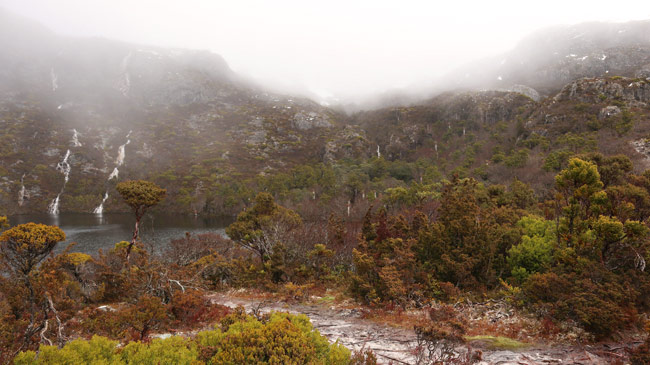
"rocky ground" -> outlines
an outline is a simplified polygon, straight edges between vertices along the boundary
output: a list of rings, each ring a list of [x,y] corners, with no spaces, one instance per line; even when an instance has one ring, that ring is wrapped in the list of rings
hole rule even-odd
[[[211,295],[212,302],[231,307],[243,306],[246,310],[261,313],[272,311],[282,311],[298,314],[306,314],[317,329],[332,342],[337,341],[352,350],[370,349],[375,352],[380,364],[416,364],[416,335],[412,329],[384,324],[380,320],[363,318],[361,310],[352,309],[326,301],[317,299],[307,304],[291,304],[275,300],[257,299],[231,292]],[[626,349],[639,343],[617,344],[606,343],[590,345],[557,345],[535,344],[515,350],[494,349],[488,341],[474,340],[469,343],[473,349],[481,352],[481,360],[478,364],[596,364],[627,363]],[[485,312],[496,317],[496,321],[505,320],[508,316],[507,311],[493,308],[498,306],[486,306]],[[479,311],[474,306],[473,311]]]

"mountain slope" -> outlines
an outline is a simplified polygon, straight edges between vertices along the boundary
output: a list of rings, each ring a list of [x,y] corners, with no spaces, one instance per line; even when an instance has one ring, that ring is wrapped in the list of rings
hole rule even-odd
[[[486,71],[463,86],[490,87],[504,90],[447,92],[412,105],[380,108],[348,115],[306,99],[271,93],[238,77],[220,56],[209,52],[158,48],[105,40],[62,37],[26,20],[0,13],[0,75],[0,208],[6,213],[61,211],[82,212],[126,210],[113,186],[124,179],[150,179],[169,189],[169,196],[160,209],[185,213],[234,214],[247,204],[256,189],[283,193],[281,197],[295,202],[334,198],[336,207],[354,203],[368,191],[382,192],[387,188],[454,174],[479,177],[489,183],[507,183],[516,177],[544,190],[552,184],[552,177],[571,155],[599,151],[607,155],[624,153],[642,167],[648,167],[649,84],[643,73],[648,54],[644,44],[649,21],[618,25],[586,24],[533,35],[511,54],[525,55]],[[604,61],[609,69],[644,77],[626,78],[599,75]],[[526,83],[541,90],[554,90],[549,97],[533,97],[536,90],[513,83]],[[509,87],[486,83],[498,72]],[[577,68],[592,57],[597,67]],[[592,56],[605,49],[609,52],[603,61]],[[575,57],[565,57],[565,52],[577,52]],[[596,78],[578,79],[588,73]]]

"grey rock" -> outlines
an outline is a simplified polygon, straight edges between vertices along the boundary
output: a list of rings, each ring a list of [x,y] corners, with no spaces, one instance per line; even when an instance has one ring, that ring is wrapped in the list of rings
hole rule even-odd
[[[568,84],[554,97],[554,101],[565,101],[569,100],[587,103],[599,103],[609,99],[618,100],[639,106],[646,105],[650,100],[650,82],[647,81],[620,77],[622,78],[586,78],[575,81]]]
[[[599,119],[603,120],[609,118],[613,117],[620,114],[621,112],[620,108],[617,106],[608,106],[606,107],[601,109],[599,113]]]
[[[541,100],[541,97],[539,93],[534,89],[528,86],[524,85],[519,85],[517,84],[512,86],[509,90],[510,91],[522,94],[528,97],[537,102]]]
[[[294,128],[301,130],[308,130],[314,128],[328,128],[332,126],[327,117],[319,113],[314,112],[310,112],[306,113],[301,111],[295,114],[292,120],[292,124]]]

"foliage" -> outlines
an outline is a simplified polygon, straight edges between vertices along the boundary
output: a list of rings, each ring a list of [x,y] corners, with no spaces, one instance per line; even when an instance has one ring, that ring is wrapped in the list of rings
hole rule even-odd
[[[147,209],[156,205],[166,197],[166,190],[159,187],[153,182],[141,180],[122,181],[116,185],[116,189],[120,194],[127,205],[131,207],[137,216],[141,216],[145,213]]]
[[[519,283],[524,282],[531,273],[543,272],[548,269],[552,261],[554,245],[556,241],[555,223],[539,217],[529,216],[521,218],[516,225],[522,230],[521,243],[513,246],[508,250],[508,256],[507,260],[510,267],[512,276]]]
[[[30,271],[50,253],[58,242],[65,240],[65,234],[59,227],[33,223],[26,223],[9,229],[2,233],[0,237],[0,252],[4,261],[14,270],[23,275],[28,275]]]
[[[273,364],[296,363],[348,364],[350,356],[350,352],[339,344],[331,344],[313,328],[307,317],[303,315],[293,315],[275,312],[262,321],[251,317],[236,314],[222,320],[220,330],[201,332],[197,335],[197,341],[202,351],[202,357],[212,363],[266,363]]]
[[[229,363],[290,364],[312,363],[317,364],[350,364],[350,352],[344,347],[338,344],[331,344],[315,330],[306,316],[274,312],[261,321],[241,313],[228,316],[223,319],[219,329],[200,332],[193,340],[174,336],[164,339],[155,339],[150,342],[132,342],[123,347],[118,346],[118,342],[103,337],[95,336],[90,340],[77,339],[70,342],[60,349],[54,346],[40,346],[38,357],[34,351],[21,352],[15,359],[15,364],[69,364],[73,363],[96,364],[146,364],[157,363],[196,364],[200,362],[218,364]]]
[[[473,363],[470,359],[472,355],[469,348],[467,354],[459,353],[457,349],[465,342],[465,336],[467,324],[451,306],[445,305],[430,307],[428,314],[429,319],[425,325],[416,325],[415,329],[417,345],[416,350],[416,364],[455,364]]]
[[[161,188],[154,183],[149,181],[139,180],[134,180],[120,182],[116,185],[116,189],[120,194],[125,202],[131,207],[135,215],[136,220],[132,240],[125,253],[128,260],[132,248],[135,244],[139,235],[139,224],[142,218],[148,209],[156,205],[164,199],[166,195],[166,190]]]
[[[291,210],[276,204],[272,196],[267,193],[259,193],[255,199],[255,205],[249,209],[242,212],[238,215],[237,220],[226,229],[226,232],[231,239],[243,247],[251,250],[257,253],[262,261],[266,262],[269,258],[277,244],[286,243],[292,230],[298,227],[302,224],[302,220],[299,215]]]
[[[34,351],[29,351],[18,354],[13,362],[17,365],[46,364],[125,364],[117,353],[118,345],[118,341],[112,341],[106,338],[98,336],[93,336],[92,340],[86,340],[78,339],[70,342],[60,349],[55,346],[41,346],[37,355]]]

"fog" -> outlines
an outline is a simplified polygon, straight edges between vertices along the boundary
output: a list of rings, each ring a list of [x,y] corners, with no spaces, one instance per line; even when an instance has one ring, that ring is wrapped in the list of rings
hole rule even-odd
[[[559,24],[572,24],[587,21],[618,22],[650,18],[650,3],[646,1],[547,1],[534,3],[519,1],[423,1],[333,0],[320,2],[295,0],[259,1],[246,0],[230,1],[190,0],[180,1],[146,0],[132,1],[122,0],[100,1],[78,0],[0,0],[0,6],[40,22],[58,33],[76,36],[96,36],[144,44],[209,50],[222,55],[234,71],[270,87],[288,92],[310,92],[320,97],[345,98],[364,96],[417,85],[424,85],[468,62],[497,55],[513,48],[522,37],[538,29]]]

